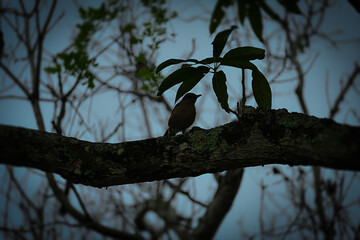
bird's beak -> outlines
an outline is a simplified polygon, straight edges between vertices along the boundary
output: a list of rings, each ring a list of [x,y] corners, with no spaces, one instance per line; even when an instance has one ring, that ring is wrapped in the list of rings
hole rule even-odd
[[[200,94],[195,96],[197,97],[195,98],[201,97],[199,96],[203,96]]]

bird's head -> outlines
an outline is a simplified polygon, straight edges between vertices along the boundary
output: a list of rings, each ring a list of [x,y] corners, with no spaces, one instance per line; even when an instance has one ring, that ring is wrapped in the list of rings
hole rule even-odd
[[[201,94],[198,95],[193,93],[187,93],[182,100],[183,101],[195,103],[197,99],[197,98],[201,96]]]

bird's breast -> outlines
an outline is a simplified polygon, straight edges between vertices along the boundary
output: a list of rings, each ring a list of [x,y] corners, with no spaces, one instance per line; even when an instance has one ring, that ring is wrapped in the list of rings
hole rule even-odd
[[[179,130],[183,130],[191,126],[195,119],[196,114],[195,107],[193,104],[190,106],[185,106],[179,105],[175,107],[172,113],[168,123],[169,127],[175,129]]]

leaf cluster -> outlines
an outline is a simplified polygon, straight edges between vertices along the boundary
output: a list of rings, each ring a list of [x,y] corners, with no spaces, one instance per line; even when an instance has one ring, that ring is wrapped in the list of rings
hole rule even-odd
[[[151,20],[145,22],[138,26],[134,23],[129,23],[120,29],[123,34],[130,34],[130,41],[129,39],[131,45],[136,44],[140,44],[145,41],[148,43],[147,46],[150,50],[157,50],[160,44],[164,41],[164,37],[167,33],[166,29],[166,25],[169,21],[177,16],[177,12],[168,12],[168,9],[164,5],[166,0],[142,0],[141,2],[145,8],[148,8],[151,15]]]
[[[48,66],[44,68],[45,72],[52,74],[57,74],[65,72],[77,78],[78,82],[82,80],[90,88],[94,87],[94,76],[89,68],[97,66],[96,57],[91,57],[88,53],[90,42],[102,26],[106,26],[112,21],[120,17],[120,15],[129,8],[124,1],[110,0],[106,0],[97,7],[79,8],[79,14],[82,22],[76,25],[78,32],[71,46],[56,55],[53,66]],[[141,48],[141,44],[145,44],[148,49],[153,52],[157,50],[162,42],[166,41],[166,25],[169,20],[177,16],[176,12],[168,12],[165,4],[165,0],[141,0],[141,4],[151,14],[151,19],[139,24],[132,22],[125,24],[119,28],[123,38],[128,44],[130,49]],[[136,76],[144,79],[142,89],[151,92],[155,92],[159,84],[157,83],[164,77],[155,75],[155,67],[148,64],[145,54],[145,50],[134,51],[134,62],[136,65]]]
[[[142,53],[138,55],[140,56],[136,56],[135,59],[137,67],[136,73],[136,77],[140,78],[144,81],[142,81],[143,85],[141,87],[142,90],[154,94],[157,90],[158,86],[158,82],[162,79],[164,78],[162,77],[164,76],[155,74],[155,66],[149,67],[147,63],[147,61],[144,54]]]
[[[93,36],[98,30],[102,24],[114,20],[119,13],[126,9],[120,4],[118,4],[114,1],[107,1],[107,4],[103,3],[97,8],[92,7],[84,8],[79,7],[79,12],[82,22],[76,25],[78,33],[74,40],[73,44],[66,50],[57,54],[55,58],[61,60],[62,64],[58,64],[56,60],[55,66],[49,66],[44,68],[45,72],[52,74],[60,73],[64,71],[77,78],[78,81],[85,80],[82,84],[87,84],[89,88],[94,88],[94,80],[95,76],[89,70],[90,67],[96,67],[97,65],[95,57],[90,57],[87,51],[88,46]]]
[[[87,9],[79,8],[79,12],[82,23],[76,25],[78,32],[72,45],[64,51],[57,54],[56,58],[60,60],[63,64],[58,64],[56,60],[55,66],[49,66],[44,68],[45,72],[52,74],[60,73],[64,71],[77,78],[78,81],[85,80],[82,84],[87,84],[89,88],[94,88],[94,80],[95,76],[89,70],[90,67],[97,67],[96,60],[94,57],[90,57],[87,51],[88,46],[93,36],[99,28],[101,24],[115,19],[118,13],[125,9],[120,5],[116,5],[114,2],[108,1],[109,6],[104,3],[102,3],[99,8],[89,7]]]
[[[231,28],[221,32],[216,35],[214,41],[212,42],[213,48],[213,56],[211,57],[200,60],[194,59],[170,59],[165,61],[158,66],[155,73],[158,73],[166,67],[176,64],[183,63],[180,69],[176,70],[167,77],[164,80],[158,88],[158,96],[162,95],[165,91],[174,86],[181,83],[175,98],[175,102],[194,87],[208,73],[212,70],[213,74],[212,83],[213,89],[222,108],[227,112],[231,112],[228,102],[228,96],[226,82],[227,81],[225,73],[222,71],[218,71],[220,66],[229,66],[244,69],[248,69],[252,71],[252,87],[255,99],[259,107],[270,109],[271,107],[271,90],[268,82],[265,77],[254,64],[250,62],[252,60],[265,58],[265,50],[258,48],[248,46],[235,48],[225,53],[223,57],[220,56],[231,33],[237,27],[233,26]],[[213,67],[209,65],[213,63]]]
[[[178,15],[176,12],[169,12],[165,5],[166,1],[164,0],[142,0],[141,3],[147,9],[151,16],[150,19],[140,23],[130,22],[124,25],[120,30],[123,35],[126,42],[127,42],[130,49],[138,49],[134,53],[134,57],[136,69],[135,76],[142,79],[142,84],[141,89],[147,92],[154,93],[156,92],[160,82],[164,76],[155,74],[155,66],[149,62],[149,56],[150,56],[159,49],[161,43],[167,40],[167,23]]]

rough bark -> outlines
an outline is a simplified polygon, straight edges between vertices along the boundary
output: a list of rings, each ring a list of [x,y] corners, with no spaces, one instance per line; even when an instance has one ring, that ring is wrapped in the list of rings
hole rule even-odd
[[[261,110],[248,107],[242,118],[238,121],[208,130],[193,128],[189,133],[169,138],[163,137],[115,144],[103,143],[94,143],[40,131],[0,125],[0,163],[36,168],[44,171],[57,173],[74,183],[79,183],[96,187],[104,187],[108,186],[191,176],[253,166],[262,166],[266,164],[308,165],[347,170],[360,171],[360,127],[353,127],[336,123],[331,120],[318,118],[298,113],[289,113],[285,110]]]

